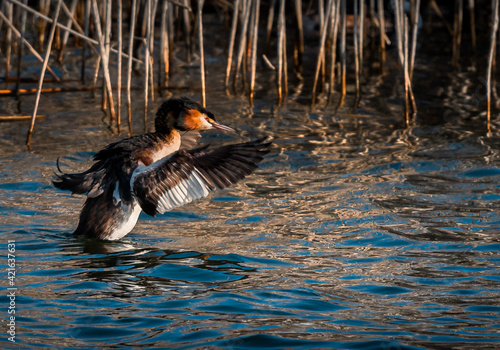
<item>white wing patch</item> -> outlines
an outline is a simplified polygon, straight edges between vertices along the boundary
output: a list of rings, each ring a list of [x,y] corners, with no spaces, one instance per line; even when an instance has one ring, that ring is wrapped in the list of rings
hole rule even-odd
[[[131,188],[143,211],[147,214],[153,216],[160,214],[198,199],[205,197],[212,191],[225,188],[232,184],[236,183],[252,173],[257,167],[257,163],[263,159],[263,155],[267,154],[270,143],[263,143],[263,139],[255,141],[232,145],[224,146],[214,149],[201,148],[188,151],[178,151],[147,166],[140,162],[131,177],[130,183]]]
[[[191,202],[191,201],[205,197],[210,193],[201,175],[195,170],[191,174],[188,178],[182,181],[177,185],[163,194],[159,199],[156,210],[160,214],[175,208]]]
[[[121,198],[119,192],[119,181],[116,181],[115,183],[115,187],[113,193],[113,202],[115,206],[119,206],[117,205],[121,202]]]
[[[180,134],[181,138],[181,143],[179,149],[182,150],[189,150],[195,147],[198,143],[201,137],[201,135],[199,131],[195,130],[194,131],[190,131],[184,132]]]

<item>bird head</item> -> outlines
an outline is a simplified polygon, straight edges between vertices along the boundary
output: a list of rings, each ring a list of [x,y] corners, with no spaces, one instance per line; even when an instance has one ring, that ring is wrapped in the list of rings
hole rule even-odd
[[[157,111],[155,121],[155,128],[157,132],[167,132],[173,129],[181,131],[203,130],[214,129],[218,129],[226,131],[235,132],[235,130],[227,126],[217,123],[213,114],[199,104],[185,97],[178,99],[170,99],[164,102]]]

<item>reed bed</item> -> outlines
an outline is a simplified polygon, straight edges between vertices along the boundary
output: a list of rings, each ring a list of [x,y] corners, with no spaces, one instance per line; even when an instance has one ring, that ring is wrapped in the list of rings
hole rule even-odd
[[[26,141],[29,146],[34,128],[41,94],[53,91],[102,89],[102,108],[108,114],[111,132],[122,133],[121,105],[126,102],[128,133],[132,133],[131,90],[140,88],[132,85],[134,70],[142,71],[143,79],[140,85],[144,102],[144,130],[147,130],[150,100],[155,99],[155,91],[162,93],[172,88],[169,84],[175,71],[175,58],[182,47],[186,61],[199,60],[201,103],[206,106],[205,41],[214,39],[203,30],[207,22],[213,20],[214,10],[227,26],[226,56],[225,76],[221,77],[227,94],[245,94],[253,105],[258,72],[271,69],[275,75],[277,104],[281,106],[287,102],[290,75],[302,77],[306,65],[314,67],[309,90],[304,90],[311,102],[311,108],[339,108],[345,105],[349,72],[354,73],[355,94],[351,108],[356,108],[363,97],[363,83],[366,78],[366,64],[378,66],[378,74],[384,74],[391,58],[391,67],[396,63],[401,73],[395,84],[400,84],[404,100],[402,120],[408,128],[417,113],[418,96],[414,96],[413,79],[418,46],[427,44],[420,31],[423,22],[421,0],[381,0],[191,0],[73,0],[69,1],[55,0],[3,0],[0,7],[1,38],[5,82],[16,81],[15,88],[0,90],[0,94],[21,96],[26,93],[36,93],[36,100]],[[475,52],[479,44],[489,47],[486,66],[481,74],[486,77],[486,130],[491,133],[492,106],[496,106],[495,66],[499,12],[499,0],[458,0],[439,4],[434,0],[425,1],[426,11],[442,22],[442,27],[449,33],[452,50],[449,64],[459,68],[464,29],[464,17],[468,15],[470,44]],[[65,54],[71,48],[81,48],[81,76],[72,78],[58,76],[50,66],[64,64]],[[37,90],[23,88],[22,65],[23,56],[29,54],[37,58],[42,66]],[[304,37],[304,13],[315,13],[317,25],[317,45],[306,45]],[[477,8],[492,14],[487,20],[490,36],[477,36],[476,19]],[[60,87],[45,88],[47,70]],[[85,73],[91,62],[95,65],[93,85],[89,85],[89,78]],[[68,88],[62,85],[71,80],[81,82],[79,87]],[[388,45],[396,46],[395,55],[386,53]],[[314,63],[306,61],[306,57],[315,57]],[[15,72],[12,64],[17,58],[17,68]],[[122,102],[122,88],[127,96]]]

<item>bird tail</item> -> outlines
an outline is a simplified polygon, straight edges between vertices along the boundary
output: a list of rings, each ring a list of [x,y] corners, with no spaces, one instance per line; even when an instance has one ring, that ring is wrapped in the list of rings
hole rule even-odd
[[[104,189],[101,185],[104,174],[104,169],[96,164],[86,171],[79,173],[72,173],[70,174],[62,172],[59,165],[59,157],[57,160],[57,169],[59,173],[55,173],[55,178],[52,182],[55,187],[62,190],[68,190],[75,194],[83,194],[88,193],[88,196],[93,198],[103,193]]]

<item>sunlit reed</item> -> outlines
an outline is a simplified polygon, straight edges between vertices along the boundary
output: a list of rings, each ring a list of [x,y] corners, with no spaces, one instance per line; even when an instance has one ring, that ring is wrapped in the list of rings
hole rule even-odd
[[[33,130],[41,92],[62,91],[67,87],[42,89],[46,69],[58,82],[64,83],[48,64],[52,55],[63,67],[71,45],[81,45],[81,82],[85,85],[89,69],[94,72],[91,86],[80,89],[95,92],[102,87],[102,107],[109,118],[107,122],[112,132],[121,132],[122,79],[126,79],[128,133],[132,135],[132,121],[131,92],[134,69],[143,76],[134,89],[141,89],[144,106],[143,122],[145,131],[148,127],[149,103],[154,100],[155,88],[162,94],[174,88],[169,82],[176,71],[175,63],[182,61],[199,66],[200,101],[207,106],[207,78],[218,79],[212,75],[207,75],[205,61],[207,53],[205,46],[209,33],[204,33],[205,22],[215,20],[209,14],[213,8],[219,7],[218,18],[227,22],[227,39],[225,67],[222,79],[226,94],[246,95],[251,105],[258,94],[259,80],[272,70],[271,78],[275,83],[276,102],[279,107],[286,103],[289,78],[289,74],[294,73],[294,81],[300,81],[300,93],[310,94],[311,106],[316,106],[317,100],[326,101],[321,108],[332,108],[331,103],[334,98],[338,101],[335,108],[343,108],[348,97],[350,106],[358,107],[363,101],[363,83],[374,70],[366,69],[374,64],[382,74],[396,66],[402,73],[397,80],[399,94],[404,95],[402,121],[408,128],[416,114],[418,96],[414,96],[412,82],[417,64],[419,30],[425,20],[421,15],[421,0],[411,0],[409,8],[404,8],[405,0],[386,1],[382,0],[320,0],[312,3],[300,1],[221,0],[213,2],[180,0],[155,0],[107,1],[85,0],[57,1],[41,0],[34,6],[26,0],[5,0],[0,11],[0,21],[6,29],[3,36],[6,88],[2,93],[20,95],[32,90],[21,87],[21,71],[25,46],[43,65],[33,116],[27,139],[28,144]],[[455,0],[451,5],[429,0],[425,8],[439,18],[450,37],[451,65],[459,69],[464,22],[469,22],[471,47],[476,50],[478,39],[475,20],[476,4],[474,0]],[[491,133],[492,96],[496,103],[494,70],[498,22],[498,1],[493,0],[487,68],[483,72],[487,79],[487,130]],[[304,43],[304,18],[315,12],[317,41]],[[13,59],[17,59],[16,86],[13,91],[8,88]],[[392,44],[398,48],[389,55],[385,48]],[[366,59],[378,52],[378,63]],[[347,83],[354,87],[352,98],[347,92]],[[315,61],[304,68],[304,57]],[[391,27],[394,31],[394,44],[389,41]],[[287,54],[289,48],[294,53],[288,62]],[[464,20],[464,7],[470,16]],[[197,12],[191,11],[190,5],[196,6]],[[259,30],[265,34],[260,41]],[[45,29],[47,23],[50,27],[49,34]],[[450,16],[452,25],[443,13]],[[39,52],[47,52],[44,58]]]
[[[52,25],[47,46],[46,53],[41,72],[36,98],[35,105],[32,116],[29,130],[27,135],[26,144],[30,145],[31,138],[34,128],[38,107],[40,100],[41,92],[44,78],[46,69],[49,59],[55,32],[58,18],[59,16],[62,0],[58,0],[58,1],[54,15],[53,25]]]

